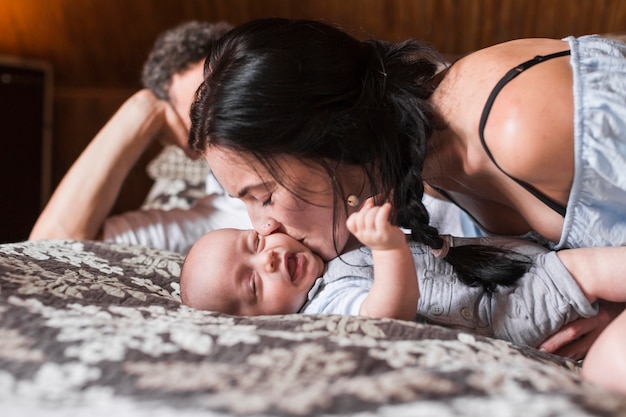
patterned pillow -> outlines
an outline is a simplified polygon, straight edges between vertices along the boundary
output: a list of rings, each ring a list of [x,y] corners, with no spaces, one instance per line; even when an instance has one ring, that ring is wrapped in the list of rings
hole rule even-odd
[[[210,171],[208,165],[204,159],[190,160],[178,146],[167,146],[149,163],[146,169],[148,176],[155,181],[142,205],[141,209],[162,209],[167,210],[175,208],[189,209],[199,198],[205,197],[206,178]]]
[[[149,176],[154,180],[162,178],[181,179],[193,184],[204,183],[207,176],[210,170],[206,161],[202,158],[195,160],[188,158],[184,152],[177,146],[171,145],[165,147],[148,165],[146,169]]]

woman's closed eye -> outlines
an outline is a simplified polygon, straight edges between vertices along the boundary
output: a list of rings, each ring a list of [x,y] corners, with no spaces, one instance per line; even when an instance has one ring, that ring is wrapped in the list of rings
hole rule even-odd
[[[266,207],[271,205],[272,203],[272,194],[270,194],[268,198],[262,201],[262,207]]]

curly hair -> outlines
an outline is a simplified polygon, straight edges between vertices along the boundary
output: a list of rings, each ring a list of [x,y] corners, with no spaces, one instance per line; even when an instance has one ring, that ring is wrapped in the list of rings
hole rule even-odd
[[[142,69],[141,81],[144,87],[152,90],[157,97],[164,100],[169,100],[169,89],[173,75],[184,71],[193,64],[205,59],[220,37],[232,28],[230,24],[223,21],[212,23],[197,21],[188,21],[162,33],[156,40],[152,49]]]

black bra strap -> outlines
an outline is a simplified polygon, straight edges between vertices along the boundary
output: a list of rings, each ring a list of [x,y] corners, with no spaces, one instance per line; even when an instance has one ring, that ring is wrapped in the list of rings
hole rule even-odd
[[[500,167],[487,146],[484,136],[484,131],[490,111],[497,96],[504,86],[522,72],[535,65],[544,61],[555,58],[570,55],[570,51],[568,50],[542,56],[537,56],[508,71],[500,81],[496,85],[489,96],[482,113],[479,126],[479,137],[484,149],[488,156],[500,171],[516,182],[545,204],[563,217],[564,217],[567,209],[547,196],[530,184],[524,181],[518,179],[510,175]]]
[[[456,200],[451,197],[449,193],[442,189],[441,188],[430,185],[434,190],[456,206],[464,212],[470,217],[472,221],[482,229],[485,230],[485,229],[481,223],[469,212],[463,207],[459,204],[458,204]]]

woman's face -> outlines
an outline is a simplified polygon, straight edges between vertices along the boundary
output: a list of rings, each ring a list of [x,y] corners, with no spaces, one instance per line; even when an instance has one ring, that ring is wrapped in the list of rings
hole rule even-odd
[[[338,229],[333,241],[333,189],[330,178],[321,166],[313,164],[309,165],[296,158],[285,156],[275,161],[283,176],[284,182],[289,189],[279,183],[263,165],[253,157],[216,146],[210,146],[206,152],[206,158],[213,173],[228,194],[241,199],[245,204],[256,231],[263,236],[278,231],[289,235],[307,246],[327,261],[337,256],[337,250],[342,251],[348,242],[350,235],[345,225],[346,214],[342,208],[338,210],[336,221]]]

